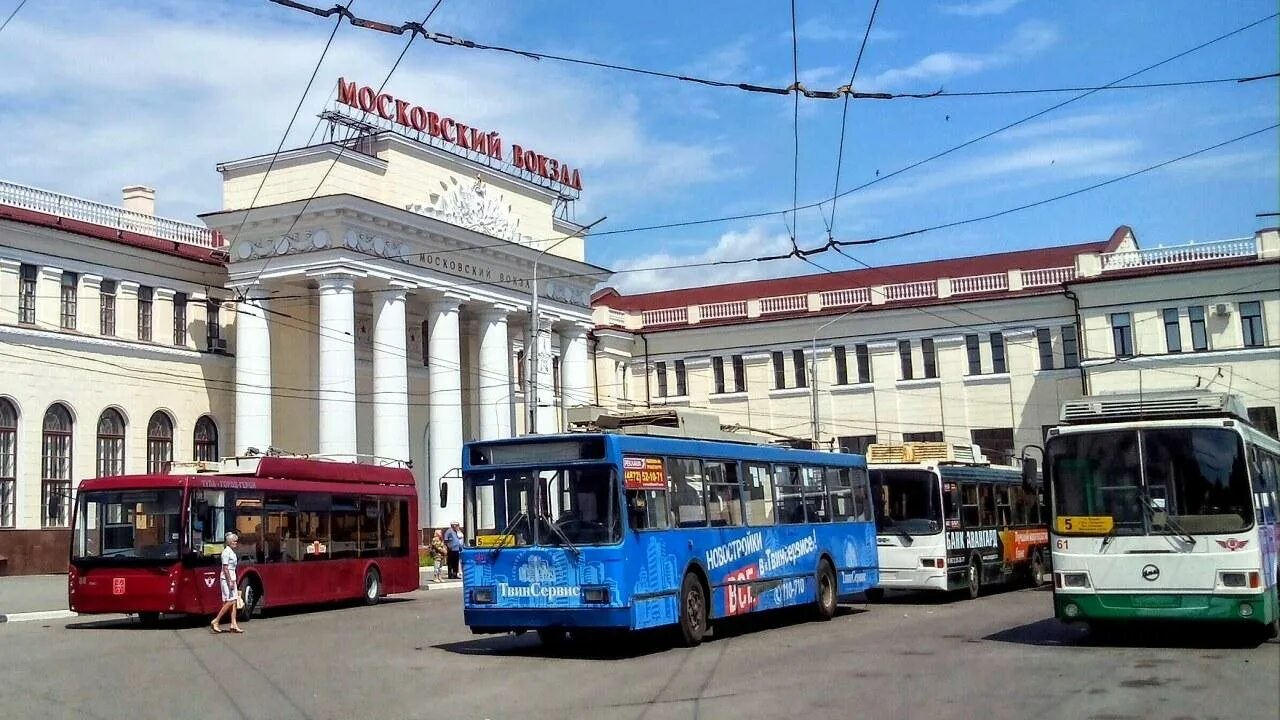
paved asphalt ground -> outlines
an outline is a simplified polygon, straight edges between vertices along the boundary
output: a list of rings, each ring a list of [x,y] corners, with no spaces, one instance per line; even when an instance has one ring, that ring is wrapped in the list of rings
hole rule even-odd
[[[1165,627],[1103,639],[1047,618],[1050,596],[1044,589],[1002,592],[971,602],[892,594],[883,604],[847,608],[828,624],[783,616],[727,627],[696,649],[672,648],[659,638],[601,643],[556,654],[545,651],[533,636],[473,636],[461,625],[460,592],[419,592],[373,607],[351,606],[280,613],[245,624],[246,634],[213,636],[200,620],[171,620],[150,631],[127,621],[70,620],[0,624],[0,716],[7,718],[194,718],[200,720],[228,718],[376,718],[521,719],[816,718],[1038,720],[1274,720],[1280,716],[1280,645],[1213,629],[1190,633]]]

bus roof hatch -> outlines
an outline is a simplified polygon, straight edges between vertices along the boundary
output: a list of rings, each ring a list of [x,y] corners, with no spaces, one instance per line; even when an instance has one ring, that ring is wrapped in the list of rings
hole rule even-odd
[[[954,463],[976,465],[988,465],[989,461],[976,446],[941,442],[905,442],[901,443],[874,443],[868,446],[866,456],[867,464],[907,464],[932,462],[941,463]]]
[[[1137,393],[1111,393],[1094,395],[1063,403],[1059,420],[1064,424],[1077,424],[1131,420],[1188,417],[1234,417],[1244,421],[1248,421],[1248,414],[1238,396],[1229,393],[1198,390],[1174,390]]]
[[[626,434],[658,436],[758,444],[768,443],[765,439],[732,431],[721,424],[718,415],[681,408],[663,408],[640,410],[628,412],[610,412],[594,405],[568,409],[567,414],[570,425],[578,430],[593,432],[614,432]]]

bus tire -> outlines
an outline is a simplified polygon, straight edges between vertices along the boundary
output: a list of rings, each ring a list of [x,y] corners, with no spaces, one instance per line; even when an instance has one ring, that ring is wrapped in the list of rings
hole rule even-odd
[[[1032,588],[1039,587],[1042,583],[1045,567],[1043,556],[1043,551],[1037,548],[1033,553],[1029,568],[1029,581]]]
[[[362,600],[365,605],[370,606],[377,604],[382,593],[381,579],[379,570],[375,567],[370,566],[366,571],[363,582],[363,591]]]
[[[835,616],[837,609],[837,600],[838,592],[836,576],[830,562],[824,558],[820,563],[816,576],[815,592],[816,590],[815,614],[818,621],[829,621]]]
[[[694,647],[701,643],[707,629],[707,596],[702,582],[694,572],[686,572],[681,587],[679,598],[679,627],[681,639],[685,647]]]
[[[1262,638],[1265,642],[1280,637],[1280,583],[1279,581],[1273,593],[1275,596],[1275,603],[1273,607],[1275,611],[1275,615],[1270,622],[1263,626],[1261,632]],[[1276,576],[1280,578],[1280,570]]]
[[[249,622],[261,603],[262,595],[262,587],[254,577],[247,575],[240,580],[239,591],[244,600],[244,607],[236,610],[238,622]]]
[[[158,625],[160,614],[159,612],[139,612],[137,616],[140,624],[144,627],[152,628]]]
[[[542,645],[550,649],[558,649],[564,647],[568,641],[568,636],[567,631],[563,628],[557,627],[537,628],[537,635]]]
[[[878,587],[873,587],[865,590],[864,593],[865,598],[868,603],[878,603],[883,601],[885,597],[885,589]]]
[[[964,591],[968,599],[974,599],[978,598],[981,592],[982,580],[981,582],[982,568],[980,560],[976,556],[971,559],[966,571],[966,586]]]

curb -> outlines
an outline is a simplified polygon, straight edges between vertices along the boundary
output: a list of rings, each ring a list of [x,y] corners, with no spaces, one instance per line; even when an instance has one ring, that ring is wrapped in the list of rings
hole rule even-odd
[[[64,619],[78,617],[78,613],[73,612],[69,610],[52,610],[50,611],[40,611],[20,613],[0,614],[0,623],[49,620]]]
[[[452,581],[441,583],[434,583],[427,581],[420,585],[419,590],[428,591],[457,590],[462,590],[462,581]]]

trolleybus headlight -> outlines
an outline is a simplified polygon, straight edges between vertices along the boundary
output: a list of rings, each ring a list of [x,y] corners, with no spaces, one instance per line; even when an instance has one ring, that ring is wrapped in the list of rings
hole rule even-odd
[[[1073,603],[1067,603],[1063,608],[1064,613],[1067,617],[1074,618],[1079,615],[1079,609],[1077,605]]]
[[[590,586],[582,588],[582,602],[589,603],[601,604],[609,602],[609,588],[602,586]]]
[[[1091,588],[1088,574],[1083,572],[1065,572],[1059,574],[1061,578],[1060,587],[1069,588]]]
[[[473,604],[491,604],[495,602],[495,593],[493,587],[481,587],[473,590],[471,595]]]
[[[1245,572],[1220,572],[1220,584],[1225,587],[1234,588],[1242,588],[1246,587],[1247,581]]]
[[[1250,618],[1253,614],[1253,608],[1251,604],[1247,603],[1242,603],[1239,607],[1239,615],[1243,618]]]

